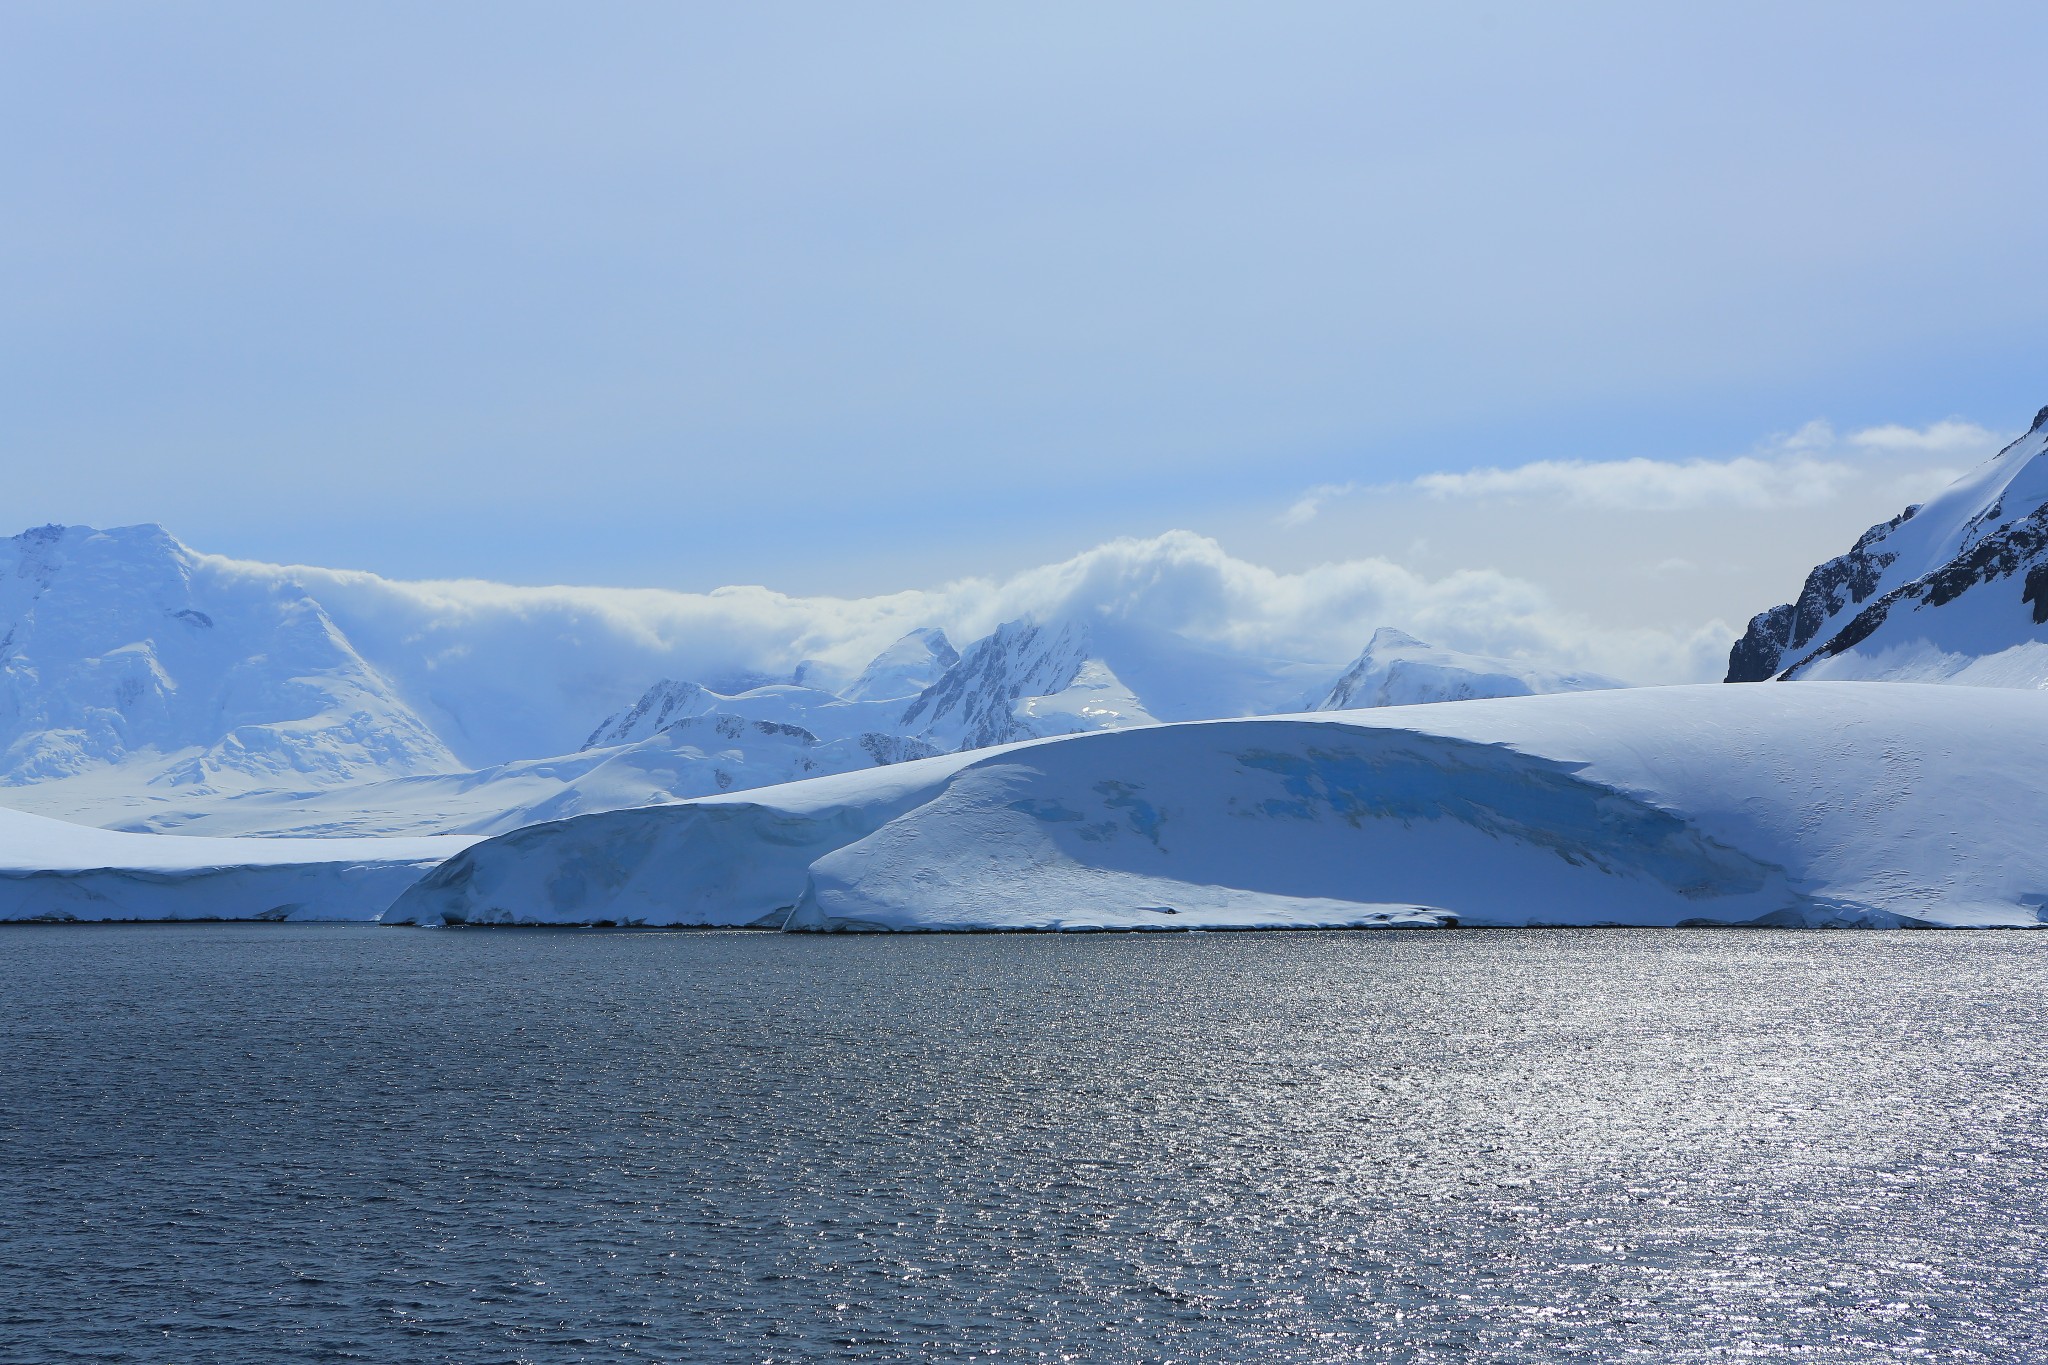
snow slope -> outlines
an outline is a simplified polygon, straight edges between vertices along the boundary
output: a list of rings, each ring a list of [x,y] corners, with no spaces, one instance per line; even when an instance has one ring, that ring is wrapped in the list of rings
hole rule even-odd
[[[362,839],[354,840],[212,839],[110,832],[0,808],[0,920],[323,919],[371,920],[422,873],[475,842],[467,838]]]
[[[465,772],[390,779],[310,792],[250,791],[200,802],[177,790],[127,788],[119,771],[50,783],[31,790],[45,813],[142,831],[218,837],[295,837],[316,839],[427,834],[491,834],[578,814],[654,805],[924,757],[929,747],[901,737],[866,735],[826,742],[797,727],[715,714],[682,719],[637,742]]]
[[[1898,685],[1817,684],[1787,689],[1695,687],[1606,691],[1126,729],[1021,744],[655,809],[593,815],[518,831],[467,850],[406,891],[385,918],[400,922],[784,923],[789,928],[942,929],[1247,927],[1411,923],[1689,923],[2036,925],[2048,900],[2048,851],[2034,833],[2048,749],[2048,694]]]
[[[1615,688],[1627,685],[1596,674],[1555,672],[1499,658],[1437,648],[1394,628],[1382,628],[1374,633],[1363,652],[1310,709],[1333,710]]]
[[[1813,569],[1796,601],[1757,615],[1731,652],[1727,682],[1769,679],[1885,679],[2038,688],[2048,684],[2048,408],[2043,408],[2030,431],[1927,503],[1868,530],[1848,552]]]

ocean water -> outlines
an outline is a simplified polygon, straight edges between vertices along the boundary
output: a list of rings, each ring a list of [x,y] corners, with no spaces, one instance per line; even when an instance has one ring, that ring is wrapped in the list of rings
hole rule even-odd
[[[1143,1361],[2036,1361],[2048,1359],[2048,935],[1569,931],[866,938],[222,925],[16,928],[0,936],[0,1362]]]

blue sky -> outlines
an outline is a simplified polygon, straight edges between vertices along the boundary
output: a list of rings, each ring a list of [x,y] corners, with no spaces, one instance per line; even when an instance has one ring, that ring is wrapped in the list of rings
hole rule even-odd
[[[1435,501],[1425,555],[1401,500],[1372,494],[1429,474],[1557,461],[1724,460],[1775,451],[1817,419],[1838,435],[1838,463],[1868,456],[1851,434],[1955,419],[2010,435],[2048,398],[2041,320],[2048,317],[2048,107],[2037,80],[2048,9],[2025,5],[1203,6],[73,5],[0,13],[0,431],[10,523],[161,521],[190,543],[227,554],[427,576],[866,592],[1052,561],[1110,537],[1188,527],[1282,569],[1345,554],[1521,572],[1567,595],[1602,572],[1601,529],[1643,534],[1627,506],[1562,537],[1460,534],[1461,512]],[[1885,511],[1923,447],[1824,501],[1774,505],[1766,568],[1782,578]],[[1658,523],[1740,559],[1755,507],[1724,501]],[[1354,518],[1287,519],[1308,489],[1343,486]],[[1699,614],[1763,608],[1748,579],[1699,597]]]

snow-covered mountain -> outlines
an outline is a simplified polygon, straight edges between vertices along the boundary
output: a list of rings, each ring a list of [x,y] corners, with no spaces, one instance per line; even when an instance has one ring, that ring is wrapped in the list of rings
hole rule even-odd
[[[2048,408],[2041,409],[2028,432],[1930,501],[1869,529],[1847,553],[1818,566],[1809,575],[1796,601],[1759,613],[1731,651],[1727,682],[1771,679],[1884,679],[2027,687],[2048,686]]]
[[[319,603],[294,583],[220,577],[157,526],[108,531],[47,526],[0,541],[0,784],[21,785],[126,764],[141,781],[198,789],[286,784],[319,786],[455,768],[458,760],[381,671],[359,653]]]
[[[1022,620],[1004,623],[989,636],[971,646],[950,669],[918,695],[903,712],[901,722],[905,729],[946,752],[977,748],[1069,730],[1069,720],[1089,716],[1084,703],[1060,712],[1049,730],[1033,723],[1033,703],[1068,691],[1091,663],[1088,631],[1075,621],[1046,624]],[[1085,685],[1105,698],[1098,718],[1106,724],[1151,722],[1099,661]]]
[[[1549,671],[1504,659],[1434,647],[1396,629],[1385,626],[1374,633],[1361,655],[1309,709],[1339,710],[1617,688],[1626,684],[1596,674]]]

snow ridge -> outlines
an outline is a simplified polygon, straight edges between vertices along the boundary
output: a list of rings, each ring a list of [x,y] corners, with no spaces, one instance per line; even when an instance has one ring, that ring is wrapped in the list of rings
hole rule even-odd
[[[942,631],[936,628],[919,628],[908,633],[874,658],[857,679],[839,695],[850,701],[888,701],[915,697],[935,683],[960,661],[960,655]]]
[[[700,715],[715,707],[718,699],[698,683],[663,679],[653,684],[631,708],[607,718],[591,734],[581,747],[581,751],[632,743],[649,738],[683,719]]]

